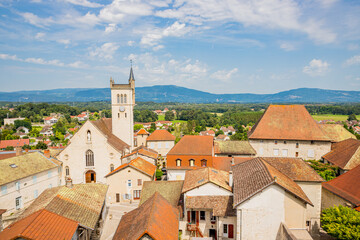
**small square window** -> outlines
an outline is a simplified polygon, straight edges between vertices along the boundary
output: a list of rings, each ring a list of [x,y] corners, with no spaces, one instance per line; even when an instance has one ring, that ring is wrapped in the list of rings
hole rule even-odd
[[[277,140],[275,140],[274,143],[277,144]]]
[[[200,211],[200,220],[205,220],[205,211]]]

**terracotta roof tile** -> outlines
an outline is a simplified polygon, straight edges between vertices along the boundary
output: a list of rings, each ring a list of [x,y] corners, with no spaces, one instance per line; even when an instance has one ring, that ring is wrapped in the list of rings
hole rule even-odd
[[[236,216],[236,211],[233,207],[233,196],[187,196],[185,202],[187,210],[188,209],[212,209],[213,211],[213,216],[218,216],[222,217],[229,216]]]
[[[229,191],[232,191],[232,189],[229,185],[228,180],[229,182],[229,173],[227,172],[208,167],[203,167],[205,168],[194,169],[196,170],[190,170],[186,172],[183,188],[182,193],[186,192],[210,182],[223,188]]]
[[[137,158],[132,160],[128,163],[123,164],[105,176],[106,177],[107,177],[118,172],[123,169],[127,167],[131,167],[137,170],[142,172],[142,173],[146,174],[151,177],[155,174],[156,168],[156,166],[141,158],[142,157],[137,157]]]
[[[107,138],[108,143],[111,145],[120,152],[121,151],[122,151],[125,149],[130,147],[129,145],[117,137],[113,134],[112,133],[112,119],[110,118],[105,118],[94,121],[91,121],[97,129],[99,129]]]
[[[143,204],[146,201],[156,192],[157,192],[163,197],[172,205],[177,208],[182,191],[183,183],[185,181],[145,181],[143,185],[139,206]]]
[[[325,134],[330,138],[332,142],[339,142],[347,139],[350,138],[356,139],[356,136],[351,133],[342,126],[344,125],[336,124],[318,124]]]
[[[307,140],[326,141],[330,141],[330,139],[321,129],[315,121],[311,116],[303,105],[270,105],[264,113],[261,118],[253,128],[249,135],[249,139],[273,139],[296,140]]]
[[[360,141],[355,139],[349,138],[349,139],[338,142],[333,145],[333,150],[323,156],[322,157],[322,158],[344,170],[349,170],[359,165],[360,165]]]
[[[256,155],[256,151],[254,149],[250,144],[249,141],[214,141],[214,147],[215,154],[234,155]]]
[[[360,165],[351,170],[339,176],[338,177],[327,182],[322,183],[322,187],[326,189],[343,198],[352,203],[356,206],[360,206],[360,189],[359,185],[360,179]]]
[[[141,129],[135,134],[140,135],[149,135],[149,132],[148,132],[144,129],[143,128]]]
[[[59,215],[44,209],[36,212],[12,224],[3,230],[0,234],[0,239],[15,239],[22,238],[32,240],[46,240],[50,239],[55,240],[71,240],[78,227],[78,222],[72,220]]]
[[[104,203],[108,186],[104,184],[94,183],[89,183],[87,184],[74,184],[72,188],[70,188],[63,186],[47,189],[20,215],[19,219],[26,217],[35,212],[42,209],[45,209],[52,212],[72,220],[79,222],[80,225],[90,229],[94,229],[102,210]]]
[[[6,148],[8,146],[16,147],[17,146],[21,146],[21,147],[25,145],[29,145],[29,139],[18,139],[14,140],[0,140],[0,149]]]
[[[186,135],[185,135],[168,153],[167,155],[205,155],[212,156],[213,154],[213,137],[211,136]]]
[[[136,209],[126,214],[122,217],[114,235],[113,240],[138,240],[147,233],[153,240],[177,240],[179,231],[179,211],[158,193],[157,192],[140,206]]]
[[[162,129],[158,130],[155,130],[147,139],[147,141],[174,141],[176,137],[170,133],[166,130]]]
[[[158,155],[158,152],[150,148],[148,148],[142,145],[133,150],[131,153],[124,156],[121,158],[126,158],[130,156],[139,154],[156,159],[157,159]]]
[[[297,185],[294,181],[260,158],[254,158],[254,159],[241,163],[232,167],[234,183],[233,191],[234,193],[234,204],[235,206],[243,202],[256,194],[262,190],[273,184],[276,184],[283,188],[287,191],[298,197],[307,203],[312,204],[308,198],[299,185]]]
[[[235,158],[229,157],[213,157],[213,166],[216,170],[217,169],[229,172],[231,170],[231,166],[247,161],[253,158],[254,157],[233,157]],[[234,159],[234,164],[232,164],[232,160]]]

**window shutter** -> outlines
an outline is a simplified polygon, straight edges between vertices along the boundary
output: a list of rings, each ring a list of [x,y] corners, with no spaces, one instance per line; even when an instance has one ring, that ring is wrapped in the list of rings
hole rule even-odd
[[[228,238],[233,238],[234,237],[233,228],[234,228],[233,224],[229,224],[228,227]]]
[[[191,221],[190,217],[191,215],[190,211],[187,211],[187,219],[189,224]]]
[[[199,211],[196,211],[196,225],[199,226]]]

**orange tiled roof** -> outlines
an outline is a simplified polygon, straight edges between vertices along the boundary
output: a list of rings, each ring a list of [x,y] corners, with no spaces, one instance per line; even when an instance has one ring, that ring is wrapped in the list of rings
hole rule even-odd
[[[167,131],[167,130],[162,129],[160,130],[155,130],[147,139],[147,141],[174,141],[176,137]]]
[[[189,135],[185,135],[168,153],[167,155],[203,155],[212,156],[213,154],[213,145],[214,145],[212,136],[207,136]]]
[[[306,140],[327,141],[331,141],[330,139],[322,130],[311,116],[303,105],[270,105],[264,113],[261,118],[253,128],[249,135],[249,139],[274,139],[297,140]]]
[[[144,129],[143,128],[141,129],[137,132],[137,135],[147,135],[150,133],[148,132]]]
[[[229,191],[232,191],[232,189],[229,185],[229,173],[224,171],[218,170],[209,167],[206,167],[197,169],[193,170],[190,170],[186,172],[183,188],[182,193],[186,192],[210,182],[223,188]]]
[[[123,164],[105,176],[106,177],[107,177],[127,167],[131,167],[148,175],[151,177],[155,174],[156,168],[156,166],[143,159],[140,157],[137,158],[132,160],[129,163]]]
[[[114,235],[113,240],[138,240],[147,233],[153,240],[177,240],[179,232],[179,211],[158,193],[156,192],[153,196],[136,209],[126,214],[122,217]]]
[[[22,238],[32,240],[46,240],[50,239],[55,240],[71,240],[78,227],[78,222],[69,219],[44,209],[36,212],[12,224],[3,230],[0,234],[0,239],[15,239]]]
[[[231,170],[232,162],[232,157],[213,157],[213,167],[217,169],[229,172]],[[253,158],[254,157],[234,157],[234,165],[247,161]]]
[[[157,159],[158,155],[158,152],[152,149],[148,148],[144,146],[140,146],[136,148],[135,148],[132,152],[122,157],[122,158],[126,158],[133,155],[138,154],[139,154],[156,159]]]
[[[360,179],[360,165],[351,170],[339,176],[338,177],[327,182],[322,183],[322,187],[330,191],[348,201],[355,205],[355,206],[360,207],[360,189],[359,185]]]
[[[47,117],[43,120],[47,121],[45,120],[50,120],[54,118],[52,117]]]
[[[16,147],[17,146],[21,146],[21,147],[25,145],[29,145],[29,139],[18,139],[14,140],[0,140],[0,149],[5,148],[8,146]]]
[[[349,139],[338,142],[333,145],[333,150],[323,156],[322,157],[322,158],[344,170],[349,170],[359,165],[360,165],[360,141],[355,139],[349,138]]]

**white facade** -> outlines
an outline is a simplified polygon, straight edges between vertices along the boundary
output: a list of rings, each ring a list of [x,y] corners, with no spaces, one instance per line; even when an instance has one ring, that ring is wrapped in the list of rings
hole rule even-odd
[[[7,211],[3,216],[7,216],[17,210],[21,210],[25,208],[31,204],[33,200],[37,198],[43,191],[49,188],[56,187],[60,185],[60,181],[59,174],[61,167],[54,167],[52,169],[31,175],[21,179],[17,179],[16,181],[10,182],[0,186],[1,190],[0,195],[0,209],[7,209]]]
[[[175,143],[175,141],[147,141],[147,147],[152,149],[158,152],[161,156],[166,157],[167,153],[174,147]]]
[[[15,124],[13,123],[17,120],[23,120],[26,118],[22,118],[18,117],[20,118],[5,118],[4,121],[4,125],[6,125]]]
[[[106,181],[104,177],[111,171],[111,167],[115,168],[121,165],[121,161],[122,153],[117,150],[107,142],[106,136],[89,121],[87,121],[72,138],[70,144],[58,155],[58,159],[63,162],[62,180],[63,182],[68,172],[74,184],[85,183],[86,181],[86,174],[89,170],[95,172],[95,182],[105,183]],[[87,166],[86,159],[86,155],[88,151],[91,151],[93,155],[93,166]],[[90,140],[89,137],[89,132],[90,134]]]
[[[185,178],[185,176],[187,169],[167,169],[167,178],[169,181],[174,180],[184,180]]]
[[[323,155],[331,151],[331,141],[314,141],[280,140],[260,140],[250,139],[249,142],[256,151],[257,152],[257,156],[262,157],[297,157],[302,158],[305,160],[321,159]]]
[[[210,182],[207,183],[197,188],[193,189],[189,191],[184,194],[184,197],[189,196],[232,196],[233,194],[233,193],[217,185]]]

